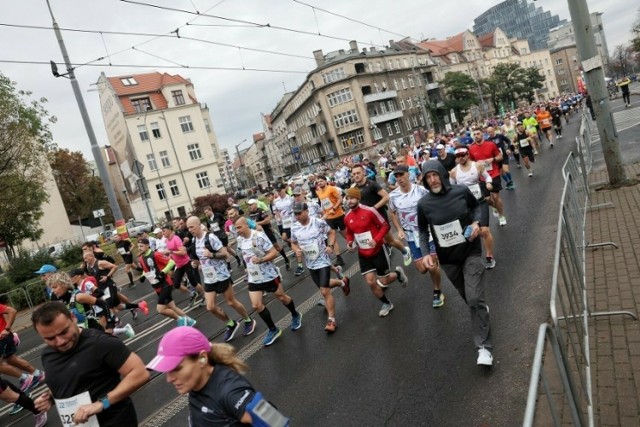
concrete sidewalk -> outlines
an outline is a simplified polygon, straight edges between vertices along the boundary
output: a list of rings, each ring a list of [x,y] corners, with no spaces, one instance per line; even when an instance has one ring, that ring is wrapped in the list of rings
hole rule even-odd
[[[599,188],[592,184],[591,203],[595,205],[611,202],[614,208],[596,209],[586,213],[586,234],[588,243],[615,242],[620,248],[606,247],[586,250],[586,279],[589,305],[592,311],[606,311],[627,310],[636,314],[640,313],[640,184],[617,189]],[[610,316],[590,319],[591,369],[596,426],[640,426],[640,323],[627,316]],[[608,182],[607,170],[593,171],[590,177],[590,183]],[[640,162],[626,165],[628,177],[640,179]]]

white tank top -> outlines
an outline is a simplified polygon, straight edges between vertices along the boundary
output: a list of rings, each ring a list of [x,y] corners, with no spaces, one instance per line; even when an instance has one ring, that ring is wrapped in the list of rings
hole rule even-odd
[[[470,185],[479,183],[479,176],[477,168],[475,162],[470,161],[471,166],[468,171],[463,171],[460,165],[456,165],[456,182],[461,185],[470,186]]]

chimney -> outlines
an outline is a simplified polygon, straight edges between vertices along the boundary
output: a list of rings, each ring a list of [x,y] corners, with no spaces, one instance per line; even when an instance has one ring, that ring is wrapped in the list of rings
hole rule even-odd
[[[363,48],[362,53],[365,54],[367,53],[367,48],[365,48],[367,47]]]
[[[376,48],[373,46],[371,46],[369,50],[371,51],[369,52],[376,52]]]
[[[320,66],[324,64],[325,62],[323,52],[321,49],[313,52],[313,53],[317,66]]]
[[[358,52],[358,48],[357,41],[354,40],[349,42],[350,48],[350,53],[356,53]]]
[[[346,52],[342,49],[341,49],[337,52],[341,55],[344,55],[345,53]]]

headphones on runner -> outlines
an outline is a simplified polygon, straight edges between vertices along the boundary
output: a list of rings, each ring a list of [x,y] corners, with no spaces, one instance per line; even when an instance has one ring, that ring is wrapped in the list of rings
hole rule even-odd
[[[204,364],[206,363],[206,359],[205,357],[201,357],[199,361],[200,361],[200,363]]]

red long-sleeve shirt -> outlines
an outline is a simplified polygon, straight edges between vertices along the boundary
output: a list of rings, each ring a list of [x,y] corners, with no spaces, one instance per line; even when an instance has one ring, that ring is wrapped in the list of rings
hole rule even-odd
[[[390,226],[379,213],[375,208],[359,204],[356,208],[349,211],[344,218],[346,229],[346,239],[348,244],[351,245],[355,239],[358,244],[358,253],[363,256],[370,257],[378,253],[382,247],[386,233],[390,230]],[[370,242],[375,247],[369,248],[363,242],[367,237],[369,232],[371,237],[374,242]]]

